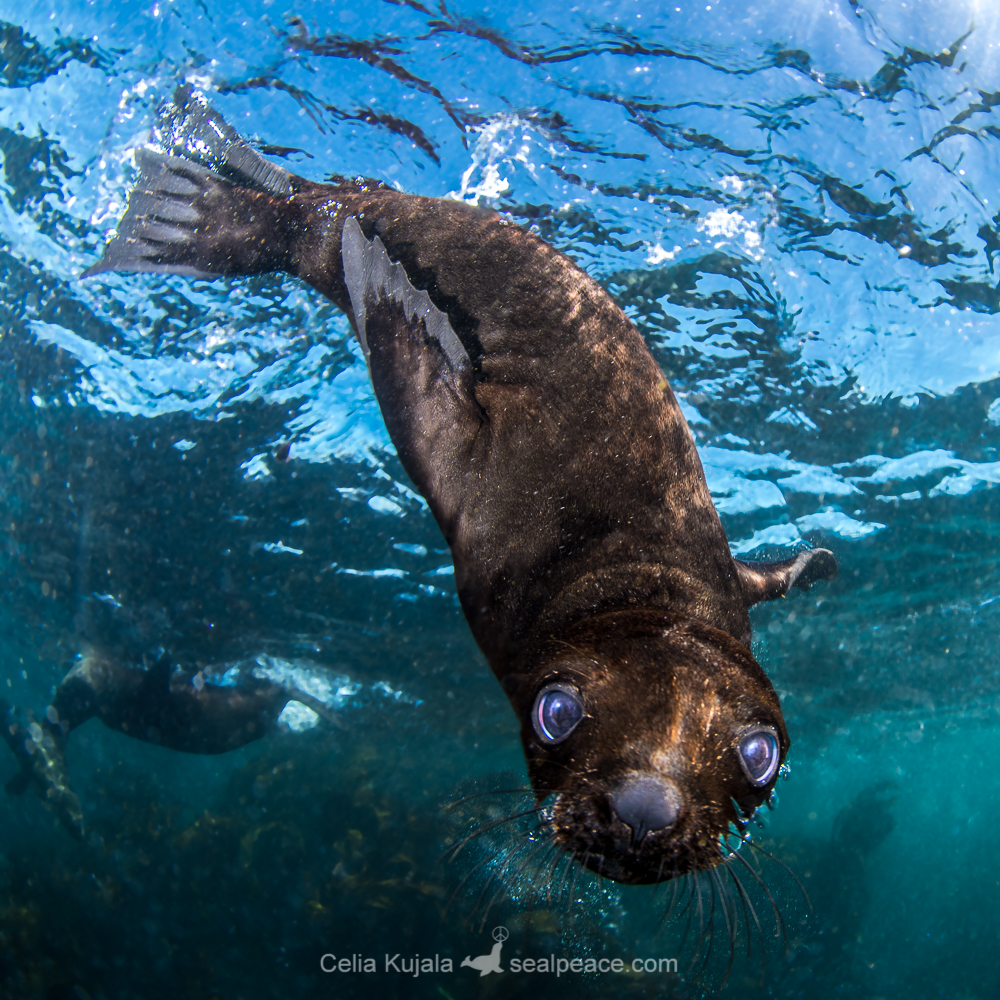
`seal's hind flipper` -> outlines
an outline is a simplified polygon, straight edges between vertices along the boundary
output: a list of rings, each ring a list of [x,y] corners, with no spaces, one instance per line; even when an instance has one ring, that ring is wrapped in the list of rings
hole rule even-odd
[[[222,180],[207,169],[179,157],[168,156],[141,147],[135,154],[140,174],[130,195],[126,211],[118,225],[116,236],[106,245],[103,260],[84,271],[82,278],[106,271],[169,273],[212,279],[222,272],[209,270],[190,259],[195,241],[195,227],[203,218],[195,202],[214,182]]]
[[[79,798],[70,786],[65,759],[65,736],[57,726],[34,722],[26,726],[16,722],[8,705],[0,700],[0,731],[21,767],[21,774],[7,782],[7,793],[20,794],[30,785],[34,786],[40,798],[51,807],[66,829],[77,839],[82,839],[84,834],[82,810]]]
[[[343,226],[342,251],[345,284],[349,293],[357,334],[368,363],[373,386],[389,431],[404,466],[446,529],[458,507],[458,496],[470,446],[483,421],[474,394],[474,375],[472,361],[445,313],[435,306],[426,292],[415,289],[401,264],[391,262],[380,238],[366,239],[356,218],[348,218]]]
[[[830,550],[820,548],[803,551],[791,559],[772,562],[749,562],[735,560],[740,581],[749,606],[783,596],[794,586],[806,591],[815,581],[835,579],[838,570],[836,558]]]
[[[139,174],[114,238],[106,245],[103,260],[84,271],[83,278],[106,271],[154,272],[202,278],[280,270],[286,266],[288,244],[286,203],[301,179],[267,160],[245,142],[213,109],[181,89],[167,108],[153,136],[169,149],[167,154],[142,146],[135,155]]]
[[[301,179],[284,168],[267,160],[230,126],[221,115],[187,87],[178,87],[171,102],[161,109],[159,122],[154,131],[154,138],[173,156],[198,161],[214,173],[239,185],[286,198],[293,194]]]

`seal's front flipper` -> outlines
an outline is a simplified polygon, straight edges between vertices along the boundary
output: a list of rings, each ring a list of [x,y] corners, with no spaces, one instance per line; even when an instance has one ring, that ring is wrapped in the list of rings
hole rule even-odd
[[[34,786],[40,798],[51,807],[67,830],[77,839],[83,839],[84,829],[80,800],[69,784],[65,755],[66,737],[59,727],[45,723],[32,722],[25,724],[15,720],[14,714],[6,703],[0,701],[0,725],[3,737],[14,754],[21,768],[21,774],[7,783],[8,793],[18,794],[26,789],[29,784]]]
[[[444,313],[433,304],[426,292],[415,289],[401,264],[391,262],[380,239],[367,240],[357,220],[352,217],[343,226],[342,253],[345,283],[349,293],[358,337],[369,366],[373,385],[389,432],[404,466],[446,530],[458,511],[463,472],[468,466],[468,454],[484,419],[474,397],[474,373],[471,358]]]
[[[203,278],[281,270],[288,264],[287,203],[300,179],[285,169],[268,161],[249,145],[208,105],[181,88],[164,111],[154,135],[170,154],[143,147],[135,152],[140,173],[114,237],[106,246],[103,260],[84,271],[83,278],[107,271],[170,273]]]
[[[289,696],[289,700],[297,702],[311,709],[321,718],[341,730],[346,730],[350,728],[338,714],[326,704],[318,699],[296,688],[289,687],[284,689]]]
[[[734,560],[748,606],[783,596],[794,586],[806,591],[815,581],[835,579],[838,570],[836,558],[830,550],[821,548],[804,551],[790,559],[772,562],[749,562]]]

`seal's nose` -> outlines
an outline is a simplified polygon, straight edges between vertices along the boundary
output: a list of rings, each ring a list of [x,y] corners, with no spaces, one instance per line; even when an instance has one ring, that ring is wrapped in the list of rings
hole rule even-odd
[[[653,775],[636,775],[625,779],[609,797],[614,812],[632,830],[632,846],[637,847],[648,833],[664,829],[674,824],[679,817],[682,801],[678,789],[669,781]]]

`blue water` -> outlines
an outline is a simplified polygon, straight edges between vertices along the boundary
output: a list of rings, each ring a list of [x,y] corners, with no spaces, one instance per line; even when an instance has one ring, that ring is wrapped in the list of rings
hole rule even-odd
[[[161,646],[212,671],[246,660],[306,678],[345,720],[342,730],[290,716],[285,732],[221,758],[185,757],[88,724],[70,738],[71,775],[83,801],[89,841],[73,843],[35,797],[0,796],[0,994],[5,998],[509,997],[523,994],[693,996],[720,986],[730,954],[723,924],[699,980],[697,910],[659,927],[670,896],[525,864],[489,882],[487,837],[449,863],[440,854],[468,818],[440,808],[477,783],[525,781],[515,719],[470,637],[457,604],[445,543],[394,457],[348,324],[329,303],[288,277],[212,282],[131,274],[78,282],[118,218],[158,104],[188,80],[238,128],[306,177],[370,174],[411,192],[493,205],[538,231],[602,282],[637,323],[684,402],[734,553],[775,557],[804,539],[836,550],[839,580],[754,611],[755,651],[779,689],[793,744],[779,805],[754,838],[797,874],[812,905],[774,862],[760,867],[787,925],[783,944],[765,895],[754,895],[767,946],[741,926],[724,997],[996,997],[1000,991],[994,824],[998,815],[1000,564],[997,538],[1000,424],[1000,12],[978,2],[618,3],[480,5],[409,2],[2,3],[0,311],[0,696],[39,713],[87,635],[136,658]],[[459,960],[489,952],[492,926],[511,929],[504,956],[677,957],[679,973],[477,975]],[[385,954],[451,956],[455,970],[410,976],[383,969]],[[376,958],[379,972],[322,973],[324,953]]]

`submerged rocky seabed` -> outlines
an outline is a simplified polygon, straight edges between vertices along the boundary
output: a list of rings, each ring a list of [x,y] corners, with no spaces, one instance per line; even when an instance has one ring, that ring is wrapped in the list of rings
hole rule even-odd
[[[84,804],[88,841],[72,842],[32,795],[0,797],[0,994],[13,1000],[347,996],[508,997],[540,985],[550,995],[698,996],[724,983],[722,996],[995,997],[998,864],[988,846],[998,802],[1000,577],[996,483],[1000,482],[1000,326],[995,256],[1000,244],[998,14],[975,4],[832,3],[513,7],[256,3],[231,9],[189,2],[104,6],[64,0],[36,10],[1,2],[0,496],[0,696],[39,713],[85,638],[137,659],[162,646],[219,684],[237,664],[295,677],[343,719],[343,730],[291,712],[286,732],[220,758],[190,757],[126,739],[92,722],[71,737],[71,776]],[[778,687],[793,744],[779,806],[753,838],[740,852],[767,889],[736,859],[748,900],[705,877],[680,888],[617,888],[537,848],[524,821],[500,824],[464,846],[469,830],[515,812],[514,796],[478,794],[525,783],[515,720],[461,619],[444,541],[396,461],[345,319],[292,279],[269,276],[233,283],[121,275],[79,283],[118,216],[157,105],[186,79],[267,153],[315,180],[334,173],[380,177],[409,191],[493,205],[565,250],[607,286],[644,333],[682,400],[736,555],[772,557],[807,542],[835,549],[839,579],[753,612],[757,655]],[[502,925],[504,974],[483,976],[460,962],[488,954]],[[607,972],[538,971],[543,957],[609,961]],[[351,971],[322,972],[325,954],[352,959]]]

